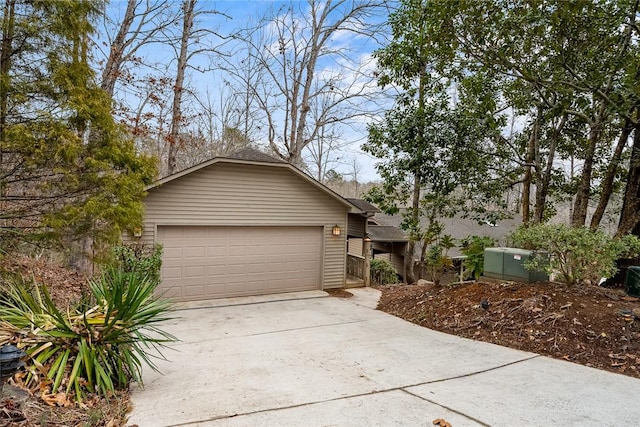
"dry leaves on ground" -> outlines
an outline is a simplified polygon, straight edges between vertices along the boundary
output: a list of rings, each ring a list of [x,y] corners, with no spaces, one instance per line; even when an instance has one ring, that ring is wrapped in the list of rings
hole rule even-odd
[[[382,295],[378,309],[423,326],[443,332],[541,354],[634,377],[640,378],[640,301],[636,298],[627,296],[620,290],[590,286],[572,287],[551,283],[521,284],[509,282],[505,283],[472,283],[445,286],[425,285],[397,285],[380,287]]]

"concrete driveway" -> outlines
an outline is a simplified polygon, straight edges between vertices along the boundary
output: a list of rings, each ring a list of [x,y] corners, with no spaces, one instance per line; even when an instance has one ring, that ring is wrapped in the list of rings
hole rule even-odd
[[[171,426],[431,426],[434,419],[443,418],[455,426],[640,426],[640,380],[481,342],[477,342],[429,330],[367,307],[370,288],[357,291],[358,298],[348,300],[328,297],[322,291],[257,298],[243,298],[196,304],[177,312],[175,319],[164,327],[182,340],[165,353],[170,361],[157,363],[163,375],[144,369],[145,390],[134,389],[132,394],[133,412],[128,424],[142,427]]]

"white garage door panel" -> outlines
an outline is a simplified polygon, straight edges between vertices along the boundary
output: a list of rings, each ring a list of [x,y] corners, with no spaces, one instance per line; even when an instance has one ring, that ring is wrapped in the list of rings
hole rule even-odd
[[[165,296],[183,301],[316,289],[320,289],[322,234],[322,227],[214,227],[158,226],[158,241],[163,244],[162,284],[158,288]]]

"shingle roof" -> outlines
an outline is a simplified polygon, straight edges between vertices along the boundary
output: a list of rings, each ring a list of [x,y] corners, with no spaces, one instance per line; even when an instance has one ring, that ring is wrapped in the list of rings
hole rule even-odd
[[[369,225],[367,228],[368,235],[371,240],[377,242],[407,242],[408,240],[407,236],[402,230],[397,227],[393,226],[385,226]]]
[[[457,217],[441,219],[444,229],[442,234],[448,234],[459,241],[461,239],[472,235],[487,236],[498,240],[500,244],[504,244],[507,236],[518,227],[522,222],[518,219],[505,219],[498,221],[496,225],[480,224],[477,221],[470,218],[463,218],[460,216],[455,216]],[[374,218],[379,224],[393,225],[399,225],[402,220],[402,215],[391,215],[377,214]],[[448,251],[449,256],[456,256],[461,255],[460,249],[456,247]],[[415,253],[419,253],[420,245],[418,242]],[[422,225],[427,225],[426,219],[423,219]],[[368,230],[375,226],[369,225]]]
[[[370,203],[366,201],[361,199],[351,198],[346,198],[348,201],[357,207],[361,210],[366,212],[377,213],[381,212],[379,209]]]
[[[249,147],[238,151],[223,157],[230,159],[261,162],[272,163],[287,163],[280,159],[271,156],[253,148]]]

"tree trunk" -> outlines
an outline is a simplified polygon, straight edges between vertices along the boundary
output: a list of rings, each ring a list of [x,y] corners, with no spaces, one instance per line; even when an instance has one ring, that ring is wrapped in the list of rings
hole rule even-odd
[[[635,125],[632,151],[624,197],[618,228],[616,236],[620,237],[631,232],[640,236],[640,124]]]
[[[7,120],[10,78],[9,74],[11,69],[11,58],[13,47],[13,43],[15,19],[15,0],[7,0],[4,6],[3,17],[3,24],[2,42],[0,46],[0,218],[3,217],[3,213],[6,212],[5,199],[7,192],[4,181],[3,161],[4,153],[5,129]],[[7,226],[4,220],[0,224],[0,228]]]
[[[613,191],[614,180],[621,162],[621,157],[630,135],[633,129],[633,126],[630,119],[626,118],[625,122],[613,154],[607,168],[605,176],[601,185],[600,199],[590,222],[590,229],[594,231],[597,230],[603,217]]]
[[[119,76],[121,67],[123,63],[124,51],[126,43],[126,37],[134,20],[136,7],[139,0],[128,0],[127,7],[123,20],[113,41],[110,47],[109,56],[102,74],[101,83],[101,88],[107,92],[112,99],[113,96],[115,84]]]
[[[528,143],[525,159],[525,168],[523,180],[522,209],[522,221],[524,226],[528,225],[530,218],[530,200],[532,180],[532,173],[531,169],[533,164],[535,152],[535,148],[537,145],[538,133],[542,111],[540,107],[538,109],[538,114],[530,137]]]
[[[601,101],[600,107],[594,122],[590,124],[590,129],[588,141],[588,145],[585,157],[580,181],[576,195],[571,221],[572,227],[583,227],[586,223],[588,204],[590,199],[592,175],[594,163],[594,158],[597,146],[600,136],[606,109],[605,101]]]
[[[196,0],[185,0],[183,4],[183,27],[175,81],[171,123],[169,138],[169,146],[167,162],[168,173],[173,175],[177,170],[177,152],[179,148],[180,130],[182,119],[182,99],[185,71],[187,65],[188,45],[192,30],[194,18],[194,12]]]
[[[0,138],[0,142],[4,142],[5,136],[5,129],[7,120],[10,79],[9,73],[11,69],[12,44],[14,35],[15,15],[15,0],[7,0],[4,6],[3,17],[3,26],[2,43],[0,47]],[[2,150],[0,150],[0,162],[2,159]]]
[[[559,137],[568,119],[568,115],[564,114],[562,117],[558,126],[554,128],[554,132],[550,142],[549,151],[547,156],[545,172],[540,178],[536,190],[536,199],[533,219],[534,223],[539,224],[543,222],[547,197],[548,196],[551,179],[553,168],[553,162],[555,157],[555,153]]]
[[[413,262],[415,251],[416,242],[415,240],[415,236],[410,236],[404,260],[404,278],[406,283],[411,284],[415,282],[415,276],[413,268]],[[411,224],[417,224],[419,220],[419,210],[421,187],[421,179],[418,172],[414,172],[414,185],[412,199],[412,206],[410,211]]]

